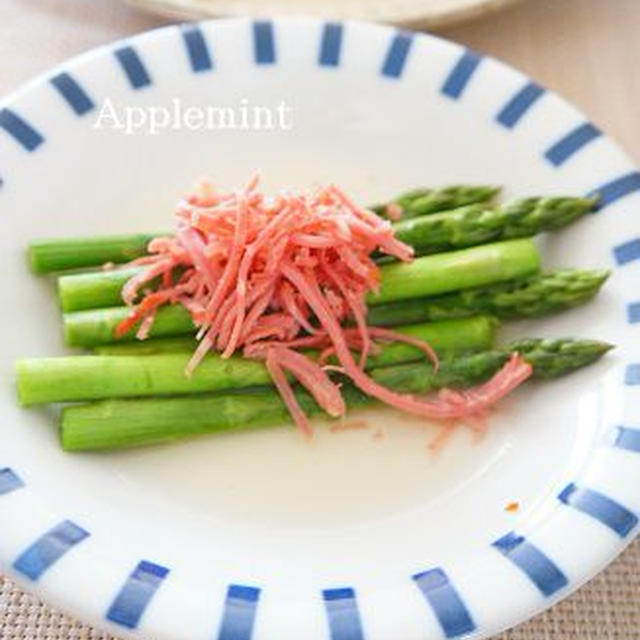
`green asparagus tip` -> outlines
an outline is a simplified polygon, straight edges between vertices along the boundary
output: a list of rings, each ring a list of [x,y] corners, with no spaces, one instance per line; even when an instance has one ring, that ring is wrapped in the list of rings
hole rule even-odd
[[[594,280],[594,281],[601,285],[608,279],[611,274],[611,270],[607,269],[594,269],[590,271]]]
[[[590,210],[592,211],[596,210],[599,206],[600,201],[601,197],[599,193],[596,193],[592,195],[585,198],[586,201],[590,202],[590,206],[591,206]]]
[[[508,344],[508,349],[519,353],[533,366],[535,378],[546,379],[558,377],[597,361],[615,346],[603,341],[587,339],[521,339]]]

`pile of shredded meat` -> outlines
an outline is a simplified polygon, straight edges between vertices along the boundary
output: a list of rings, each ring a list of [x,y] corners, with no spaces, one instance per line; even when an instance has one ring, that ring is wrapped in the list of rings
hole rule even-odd
[[[413,260],[413,249],[394,237],[392,224],[354,202],[338,186],[330,185],[308,193],[283,192],[271,197],[257,191],[257,175],[239,192],[220,192],[206,182],[177,206],[177,228],[174,236],[154,238],[148,246],[149,255],[133,262],[147,267],[129,280],[122,290],[123,301],[133,309],[128,318],[117,327],[119,337],[137,326],[137,338],[146,339],[158,308],[167,304],[181,304],[189,311],[197,328],[199,343],[185,373],[190,375],[209,351],[219,352],[224,359],[239,351],[246,357],[264,361],[282,398],[299,428],[310,435],[310,422],[297,401],[290,379],[297,381],[331,417],[342,416],[347,409],[338,383],[330,378],[330,371],[339,371],[364,393],[408,413],[444,421],[482,417],[488,408],[531,375],[531,367],[516,353],[487,384],[462,392],[445,389],[429,400],[394,391],[377,383],[364,370],[367,357],[376,350],[376,341],[403,341],[420,347],[437,368],[437,358],[429,344],[387,329],[368,326],[366,296],[380,287],[380,271],[371,254],[378,251],[405,262]],[[321,350],[320,359],[312,359],[302,351],[311,347]]]

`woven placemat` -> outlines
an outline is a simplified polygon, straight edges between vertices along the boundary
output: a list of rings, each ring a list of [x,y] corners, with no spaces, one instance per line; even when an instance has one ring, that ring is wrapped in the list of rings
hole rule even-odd
[[[530,621],[500,635],[494,640],[636,640],[640,638],[640,539],[637,539],[612,565],[573,595]],[[117,640],[112,636],[95,630],[74,620],[42,603],[34,596],[23,593],[10,579],[0,578],[0,640]],[[189,640],[187,628],[184,640]]]

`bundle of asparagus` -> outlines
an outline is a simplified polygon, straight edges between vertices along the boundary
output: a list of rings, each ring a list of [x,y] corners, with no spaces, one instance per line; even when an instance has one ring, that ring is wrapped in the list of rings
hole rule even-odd
[[[489,379],[516,350],[533,368],[534,378],[558,377],[595,361],[611,347],[606,343],[590,340],[521,340],[501,348],[492,347],[498,319],[541,316],[585,303],[597,293],[609,274],[601,270],[568,270],[540,273],[540,254],[529,236],[562,228],[594,208],[594,198],[527,198],[501,207],[493,202],[498,191],[495,187],[458,185],[441,189],[420,189],[405,193],[386,205],[372,207],[379,215],[402,219],[394,222],[396,236],[414,248],[419,257],[410,264],[381,262],[381,290],[368,298],[368,323],[377,326],[394,326],[399,332],[429,342],[441,358],[436,371],[419,348],[398,343],[383,346],[365,365],[373,379],[395,390],[416,393],[447,387],[466,387]],[[133,331],[116,340],[115,329],[131,312],[121,303],[121,288],[141,267],[126,267],[60,274],[57,280],[66,344],[93,349],[95,354],[22,360],[17,363],[18,391],[21,404],[86,402],[63,407],[61,424],[62,446],[69,451],[105,449],[161,442],[196,434],[285,423],[290,417],[263,363],[234,356],[226,360],[211,353],[189,379],[183,373],[195,344],[192,316],[180,304],[159,308],[147,341],[136,341]],[[148,242],[161,233],[35,242],[29,248],[30,265],[35,273],[51,273],[125,262],[145,254]],[[346,380],[343,394],[350,408],[357,408],[373,401]],[[321,412],[309,393],[299,388],[295,396],[307,414]]]

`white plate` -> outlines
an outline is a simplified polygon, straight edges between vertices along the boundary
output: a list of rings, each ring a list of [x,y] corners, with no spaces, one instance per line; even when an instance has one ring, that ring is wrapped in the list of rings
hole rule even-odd
[[[6,305],[3,315],[0,456],[0,568],[53,604],[114,633],[157,640],[348,640],[420,640],[467,635],[483,638],[531,616],[572,591],[611,560],[634,537],[640,505],[638,305],[640,176],[625,156],[574,109],[509,68],[437,38],[358,23],[328,26],[314,19],[281,19],[271,22],[215,21],[185,28],[169,27],[90,52],[38,79],[2,103],[0,118],[1,225],[0,258]],[[545,320],[512,325],[502,334],[591,336],[615,342],[619,348],[596,365],[556,382],[525,387],[495,413],[489,435],[477,445],[461,430],[438,458],[430,457],[425,446],[433,430],[390,411],[368,414],[386,435],[374,441],[369,430],[332,434],[321,428],[312,444],[303,444],[290,427],[114,454],[72,455],[61,453],[51,411],[20,410],[15,401],[12,364],[16,358],[62,353],[58,312],[50,282],[28,274],[23,248],[32,237],[154,229],[166,224],[174,200],[199,176],[207,173],[226,186],[239,185],[255,167],[262,169],[267,188],[337,181],[360,199],[373,202],[415,185],[470,181],[506,184],[506,197],[538,193],[601,191],[604,205],[596,215],[544,240],[546,264],[611,268],[614,273],[601,296],[586,307]],[[293,129],[265,131],[171,129],[152,135],[94,126],[107,98],[117,107],[204,106],[291,106]],[[504,511],[511,500],[523,505],[517,514]]]
[[[128,3],[139,8],[172,17],[185,18],[200,18],[208,16],[242,16],[309,15],[339,19],[361,19],[407,25],[419,25],[430,28],[442,27],[460,21],[473,18],[504,7],[517,0],[325,0],[321,2],[314,0],[124,0]]]

